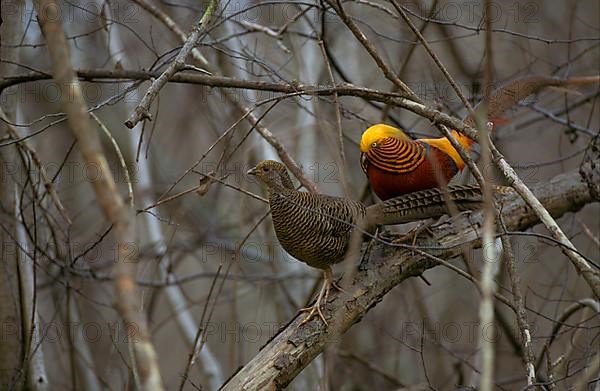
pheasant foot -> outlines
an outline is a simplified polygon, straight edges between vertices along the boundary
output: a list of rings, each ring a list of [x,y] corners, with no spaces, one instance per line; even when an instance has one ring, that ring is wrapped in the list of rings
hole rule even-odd
[[[330,266],[324,270],[324,279],[323,284],[315,302],[313,305],[308,307],[299,309],[298,312],[308,312],[308,314],[299,325],[302,325],[310,321],[314,316],[319,316],[327,328],[328,324],[325,318],[321,309],[321,303],[326,304],[331,286],[333,286],[337,289],[342,290],[333,280],[332,273]]]

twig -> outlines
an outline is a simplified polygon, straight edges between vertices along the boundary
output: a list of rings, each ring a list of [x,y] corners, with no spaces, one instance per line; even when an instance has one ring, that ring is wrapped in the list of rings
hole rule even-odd
[[[379,375],[391,384],[397,387],[406,387],[406,385],[394,377],[383,370],[374,365],[369,361],[358,355],[347,351],[341,350],[337,352],[340,357],[353,360],[360,364],[370,371]]]
[[[124,177],[127,184],[129,204],[131,208],[134,208],[135,203],[132,183],[128,168],[123,155],[117,142],[114,138],[111,133],[101,120],[92,112],[90,112],[90,115],[98,125],[110,141],[114,148],[120,163],[121,167],[123,171]]]
[[[339,155],[341,166],[340,172],[343,189],[346,196],[349,195],[348,181],[346,173],[347,165],[345,150],[344,145],[341,111],[338,94],[334,92],[333,97],[335,108],[336,125],[338,136]],[[329,77],[331,85],[335,86],[335,81],[331,66],[328,60],[326,49],[324,41],[320,40],[319,44]]]
[[[23,139],[18,145],[28,153],[39,171],[45,187],[55,206],[69,225],[73,223],[72,222],[59,198],[52,180],[49,178],[45,168],[37,152]],[[8,132],[13,140],[17,140],[22,138],[12,124],[10,124],[2,108],[0,108],[0,118],[6,125]]]
[[[202,325],[216,282],[220,274],[222,267],[220,264],[214,276],[206,299],[206,303],[204,307],[198,329],[192,347],[192,351],[189,355],[188,361],[180,384],[179,390],[182,391],[185,384],[188,379],[190,369],[194,364],[199,353],[201,348],[200,342],[202,337],[204,333],[204,329]]]
[[[401,90],[405,96],[417,102],[422,103],[422,100],[398,77],[379,55],[373,45],[368,40],[364,34],[345,11],[340,0],[326,0],[336,12],[348,28],[367,51],[382,71],[386,78],[389,80]]]
[[[591,298],[587,298],[579,300],[566,308],[558,319],[554,324],[550,337],[546,345],[548,350],[556,338],[560,330],[565,324],[566,320],[570,318],[575,313],[582,309],[588,308],[597,314],[600,314],[600,305],[597,300]],[[543,351],[538,357],[535,366],[538,371],[543,359]]]
[[[585,134],[593,137],[597,134],[591,130],[559,117],[556,115],[546,110],[541,108],[534,104],[529,104],[524,106],[527,107],[538,113],[542,114],[545,117],[557,123],[573,129],[575,129]]]
[[[594,234],[586,224],[578,218],[577,219],[578,223],[579,223],[587,237],[599,248],[600,248],[600,239],[595,235]]]
[[[265,126],[261,124],[258,117],[254,114],[252,109],[243,104],[229,91],[225,90],[224,95],[229,100],[232,105],[242,112],[244,116],[259,133],[277,152],[280,158],[298,180],[311,192],[318,192],[318,188],[315,183],[308,178],[303,172],[301,168],[290,155],[278,138],[273,135]],[[166,14],[157,8],[151,5],[145,0],[132,0],[145,9],[162,22],[183,42],[186,42],[186,37],[181,28]],[[191,53],[194,59],[214,74],[218,73],[197,50],[192,50]]]
[[[503,28],[492,28],[492,32],[504,33],[512,36],[521,37],[531,40],[536,40],[548,44],[568,44],[583,41],[596,41],[600,39],[597,37],[580,37],[572,39],[549,39],[535,36],[514,31]],[[424,17],[412,11],[406,7],[407,12],[422,20],[437,24],[442,24],[448,26],[453,26],[462,28],[479,34],[482,30],[481,26],[470,26],[452,21],[449,21]]]
[[[414,53],[417,46],[418,45],[414,44],[409,46],[408,52],[404,56],[404,58],[399,68],[398,73],[399,77],[402,77],[403,74]],[[434,0],[430,8],[428,15],[431,17],[437,12],[438,0]],[[381,122],[385,121],[389,114],[390,105],[386,104],[382,110],[382,115]],[[430,23],[424,22],[419,30],[422,35]],[[388,10],[390,15],[391,16],[396,19],[400,18],[390,10]],[[368,2],[364,2],[371,6],[379,6]],[[387,10],[386,6],[381,8],[383,8]],[[358,0],[358,2],[363,2],[360,0]]]
[[[527,203],[530,208],[532,208],[542,223],[550,232],[551,236],[558,240],[563,246],[560,247],[562,252],[569,258],[579,274],[581,274],[590,287],[595,297],[600,299],[600,273],[592,268],[588,262],[576,252],[568,249],[575,249],[571,242],[551,215],[543,206],[528,187],[524,184],[512,167],[507,163],[503,155],[490,142],[490,147],[496,164],[508,182]]]
[[[516,308],[516,317],[521,336],[521,342],[525,364],[525,370],[527,381],[527,385],[531,386],[535,381],[534,353],[533,351],[531,331],[528,321],[523,296],[521,289],[521,282],[515,261],[514,254],[509,236],[502,236],[503,256],[511,283],[514,304]],[[505,227],[502,221],[503,230]]]
[[[137,213],[146,212],[163,204],[174,200],[185,195],[196,191],[202,188],[205,184],[199,184],[199,185],[189,188],[173,195],[162,199],[151,204],[138,211]],[[264,198],[248,191],[238,186],[230,184],[226,182],[221,178],[219,178],[211,174],[207,174],[194,170],[191,171],[198,174],[205,178],[209,178],[214,181],[218,182],[226,186],[234,189],[264,203],[268,203],[268,201]]]
[[[419,30],[410,19],[402,6],[400,6],[397,0],[392,0],[392,3],[398,12],[416,36],[423,46],[424,48],[433,60],[449,82],[459,98],[469,112],[470,115],[475,115],[473,108],[460,89],[458,85],[451,76],[445,67],[434,52],[424,37]]]
[[[139,122],[143,119],[147,119],[151,120],[151,115],[149,110],[152,102],[157,96],[160,91],[174,74],[184,69],[186,59],[199,42],[218,5],[219,0],[211,0],[208,5],[204,13],[193,29],[190,35],[186,40],[182,48],[177,55],[175,59],[167,68],[151,85],[138,105],[130,115],[125,124],[128,128],[132,129]]]

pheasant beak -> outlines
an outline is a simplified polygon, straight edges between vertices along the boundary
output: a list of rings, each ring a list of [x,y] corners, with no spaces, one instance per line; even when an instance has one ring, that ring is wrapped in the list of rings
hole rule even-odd
[[[249,169],[246,174],[249,175],[257,175],[258,171],[257,173],[256,167],[252,167],[254,168]]]

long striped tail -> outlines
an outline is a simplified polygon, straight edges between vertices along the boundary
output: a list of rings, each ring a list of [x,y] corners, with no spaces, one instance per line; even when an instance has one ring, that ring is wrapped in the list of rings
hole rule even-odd
[[[435,217],[439,217],[448,213],[448,202],[454,203],[459,211],[478,209],[483,201],[483,196],[479,185],[452,185],[445,188],[434,188],[415,192],[396,197],[367,207],[367,221],[381,225],[391,225],[400,224]]]

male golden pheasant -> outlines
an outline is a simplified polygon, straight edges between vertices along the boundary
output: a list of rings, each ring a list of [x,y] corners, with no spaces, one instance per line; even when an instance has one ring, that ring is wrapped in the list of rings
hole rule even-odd
[[[396,196],[426,189],[444,186],[464,167],[464,162],[447,138],[413,140],[400,130],[388,125],[380,124],[369,127],[364,133],[360,141],[361,159],[361,166],[366,174],[373,190],[381,200],[386,200]],[[469,150],[472,143],[471,139],[453,130],[453,135],[465,149]]]
[[[447,138],[411,139],[401,130],[385,124],[378,124],[368,128],[363,134],[360,141],[361,167],[367,176],[372,189],[378,197],[384,200],[397,196],[421,190],[444,186],[465,166],[463,160]],[[494,92],[491,98],[487,113],[493,124],[500,122],[503,114],[527,96],[546,87],[555,86],[584,85],[598,83],[599,76],[568,79],[564,80],[544,77],[528,77],[516,80]],[[456,130],[451,133],[468,152],[471,148],[473,141],[469,138],[460,134]],[[472,126],[475,122],[473,117],[469,116],[464,121]]]
[[[373,233],[377,225],[393,225],[433,217],[438,217],[446,213],[446,200],[453,201],[459,211],[470,210],[479,206],[482,201],[481,191],[476,185],[450,186],[446,190],[434,189],[414,193],[395,198],[366,207],[362,203],[348,199],[321,194],[296,191],[284,165],[278,162],[267,160],[259,163],[247,173],[256,176],[268,190],[268,197],[275,233],[283,248],[295,258],[324,271],[324,282],[314,305],[304,310],[310,311],[303,323],[318,315],[327,324],[320,307],[322,301],[326,302],[330,286],[333,284],[331,265],[343,261],[351,241],[352,233],[357,227],[365,232]]]

